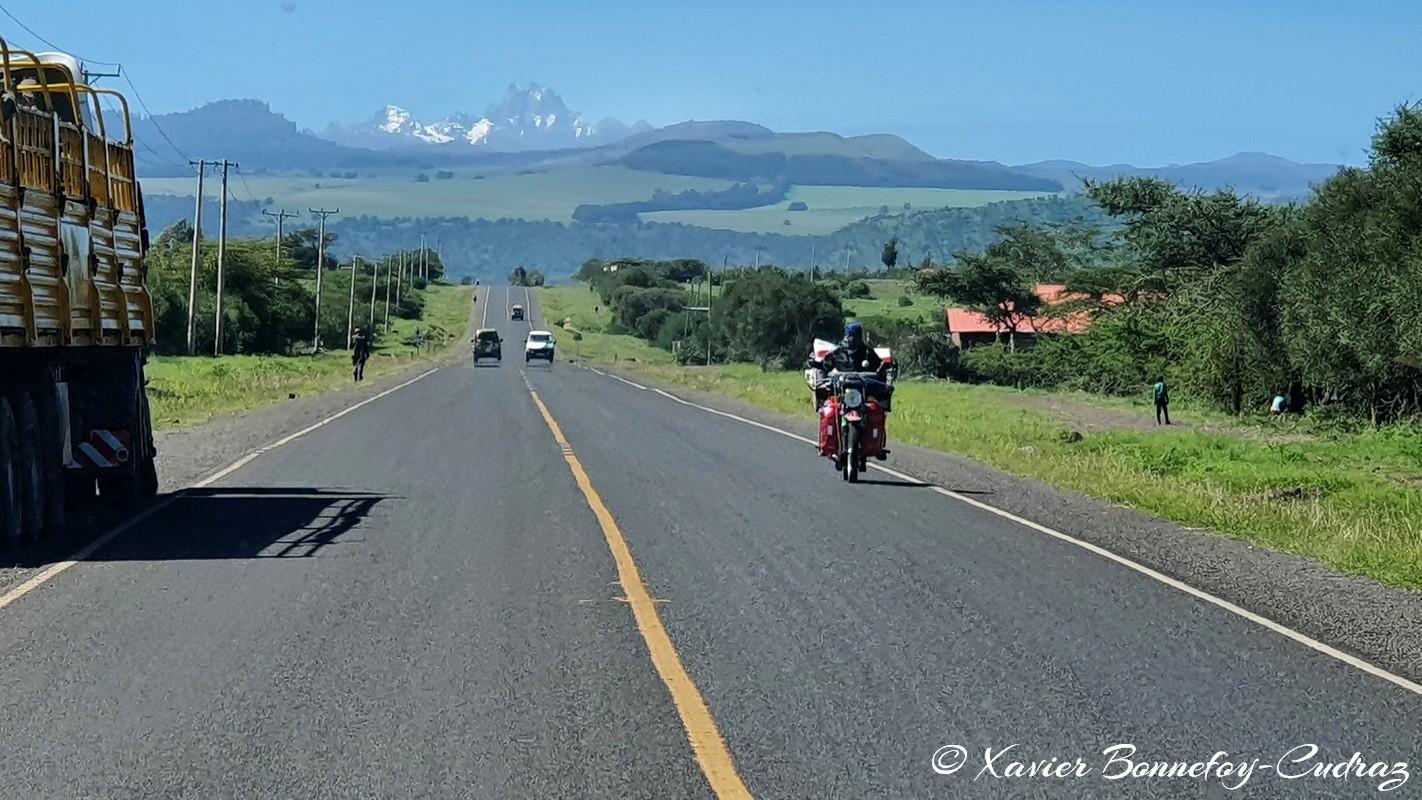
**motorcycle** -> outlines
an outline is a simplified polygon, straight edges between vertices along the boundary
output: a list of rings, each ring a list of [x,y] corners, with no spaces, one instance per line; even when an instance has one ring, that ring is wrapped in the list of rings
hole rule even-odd
[[[819,419],[818,453],[830,460],[845,481],[853,483],[867,470],[869,460],[885,461],[891,452],[887,447],[885,419],[890,409],[893,383],[897,375],[897,367],[888,348],[874,348],[882,362],[878,372],[832,372],[827,375],[816,369],[806,369],[806,380],[812,391]],[[813,361],[819,362],[835,345],[816,339]]]

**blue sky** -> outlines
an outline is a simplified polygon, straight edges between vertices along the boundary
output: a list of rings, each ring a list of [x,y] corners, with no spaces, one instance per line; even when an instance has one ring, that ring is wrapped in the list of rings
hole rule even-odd
[[[1421,4],[1370,0],[1349,3],[1195,0],[1166,2],[998,0],[976,2],[792,0],[581,0],[405,0],[182,0],[0,0],[0,5],[44,37],[88,59],[122,63],[154,113],[188,109],[219,98],[260,98],[305,128],[364,118],[387,103],[403,105],[425,120],[459,110],[480,113],[512,83],[535,81],[555,89],[575,112],[664,125],[688,119],[745,119],[783,131],[895,132],[936,156],[1021,163],[1052,158],[1146,166],[1214,159],[1242,151],[1264,151],[1301,161],[1361,164],[1377,118],[1422,94]],[[42,45],[1,14],[0,32],[18,45]]]

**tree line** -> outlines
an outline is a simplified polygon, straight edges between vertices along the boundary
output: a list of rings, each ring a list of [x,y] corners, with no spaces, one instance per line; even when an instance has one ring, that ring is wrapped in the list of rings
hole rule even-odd
[[[338,234],[332,252],[342,258],[354,253],[389,252],[418,241],[422,230],[442,242],[445,263],[452,278],[468,276],[490,282],[502,279],[515,264],[536,264],[550,280],[566,280],[575,274],[588,256],[608,257],[629,254],[651,259],[697,258],[716,265],[753,263],[758,253],[763,262],[802,267],[859,267],[875,264],[884,241],[897,236],[902,260],[919,264],[926,257],[945,264],[957,249],[981,249],[999,238],[996,229],[1004,224],[1084,221],[1103,224],[1107,221],[1098,207],[1080,194],[996,202],[981,207],[936,209],[874,216],[825,235],[797,235],[793,224],[779,233],[749,233],[672,223],[597,225],[539,220],[350,216],[333,217],[326,230]],[[232,236],[272,237],[274,221],[261,215],[262,204],[229,202],[229,231]],[[147,215],[154,230],[193,216],[193,198],[154,195],[145,197]],[[204,208],[205,219],[217,219],[218,203],[214,198]]]
[[[286,354],[310,350],[316,333],[316,267],[319,250],[316,229],[294,231],[284,236],[279,260],[274,239],[228,238],[223,271],[223,352],[229,354]],[[374,298],[375,320],[385,321],[388,284],[389,319],[418,319],[423,317],[427,282],[410,267],[420,259],[419,250],[403,252],[407,264],[402,286],[397,287],[388,263],[397,262],[402,254],[389,254],[378,259],[340,260],[329,254],[337,235],[328,231],[321,292],[320,337],[322,349],[344,349],[347,345],[347,323],[352,279],[355,283],[355,324],[368,327]],[[173,355],[186,354],[193,230],[188,220],[180,220],[156,237],[146,259],[148,287],[153,299],[157,333],[154,352]],[[198,271],[194,327],[197,353],[210,353],[214,350],[217,277],[217,242],[203,238]],[[430,282],[444,277],[444,265],[431,249],[425,253]],[[378,279],[374,267],[380,265]]]
[[[887,263],[885,271],[820,272],[813,281],[809,273],[770,265],[713,271],[699,259],[648,260],[644,259],[587,260],[575,277],[595,292],[610,314],[609,332],[636,336],[677,355],[681,363],[756,363],[763,369],[799,369],[808,358],[814,338],[838,341],[848,316],[844,301],[870,295],[866,277],[894,277],[907,280],[915,268],[895,268]],[[905,373],[942,376],[949,349],[939,326],[865,318],[877,330],[876,342],[893,347]]]
[[[1019,322],[1073,313],[1087,313],[1094,324],[1082,335],[1051,337],[1026,350],[1010,342],[967,350],[962,362],[995,382],[1021,386],[1065,386],[1100,392],[1132,394],[1162,374],[1184,390],[1236,414],[1263,407],[1281,393],[1291,409],[1366,419],[1376,424],[1422,413],[1422,327],[1416,324],[1422,296],[1422,106],[1408,104],[1378,123],[1367,167],[1344,169],[1321,184],[1306,202],[1268,206],[1226,191],[1186,192],[1156,178],[1136,178],[1086,183],[1086,195],[1118,224],[1111,230],[1082,225],[1003,228],[1001,239],[980,252],[959,251],[955,269],[921,273],[916,280],[920,289],[994,316],[1010,329]],[[1054,307],[1043,306],[1030,289],[1038,282],[1061,282],[1080,299]]]

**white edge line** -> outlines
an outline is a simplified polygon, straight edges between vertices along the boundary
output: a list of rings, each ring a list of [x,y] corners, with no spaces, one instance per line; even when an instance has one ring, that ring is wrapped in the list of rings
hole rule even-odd
[[[1083,549],[1238,616],[1361,671],[1394,684],[1415,694],[1422,695],[1421,685],[1310,637],[1296,630],[1101,547],[942,487],[889,468],[871,464],[871,468],[902,480],[928,487],[940,495],[959,501]],[[813,445],[818,444],[815,440],[763,423],[689,401],[658,388],[655,392],[678,403]]]
[[[65,560],[52,565],[0,597],[0,609],[3,609],[20,598],[91,555],[114,538],[174,503],[181,495],[173,494],[105,533]]]
[[[4,608],[78,563],[84,561],[95,552],[121,534],[173,504],[189,489],[205,487],[236,471],[261,455],[314,431],[360,408],[408,386],[438,371],[435,367],[414,378],[364,400],[299,431],[253,451],[226,468],[174,493],[106,532],[63,561],[56,563],[0,596],[0,610]]]

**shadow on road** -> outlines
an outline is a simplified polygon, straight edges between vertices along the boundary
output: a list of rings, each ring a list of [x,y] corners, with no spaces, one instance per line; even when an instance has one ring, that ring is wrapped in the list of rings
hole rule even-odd
[[[233,487],[186,490],[170,505],[138,523],[86,558],[91,561],[242,559],[311,557],[336,546],[354,541],[351,534],[388,495],[356,491],[302,487]],[[68,558],[74,551],[142,511],[138,508],[131,516],[104,512],[58,540],[36,543],[20,551],[6,553],[0,563],[7,567],[37,568]]]
[[[932,488],[938,484],[922,483],[898,480],[879,480],[860,477],[858,483],[862,484],[897,487],[918,488]],[[949,487],[941,487],[955,494],[966,495],[992,495],[996,493],[991,491],[965,489],[957,489]]]
[[[870,485],[915,488],[930,488],[931,484],[913,482],[898,480],[883,480],[860,477],[857,482],[861,484]]]

